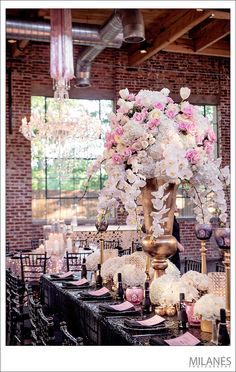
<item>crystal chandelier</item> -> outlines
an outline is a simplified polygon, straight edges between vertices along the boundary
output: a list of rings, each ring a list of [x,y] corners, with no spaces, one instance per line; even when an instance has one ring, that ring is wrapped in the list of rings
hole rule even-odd
[[[69,98],[70,80],[74,77],[73,58],[72,30],[71,15],[70,9],[51,9],[51,22],[50,45],[50,75],[53,80],[54,97],[57,104],[57,109],[49,109],[45,118],[39,115],[32,114],[28,123],[26,116],[22,120],[20,131],[26,139],[31,141],[35,139],[39,139],[59,146],[64,144],[67,139],[72,140],[78,138],[83,141],[93,140],[99,138],[101,131],[101,121],[95,117],[91,117],[85,109],[80,108],[77,112],[72,115],[69,108]]]

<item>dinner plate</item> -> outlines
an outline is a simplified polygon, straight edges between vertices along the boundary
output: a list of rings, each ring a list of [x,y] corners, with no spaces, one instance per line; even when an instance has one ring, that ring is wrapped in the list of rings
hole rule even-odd
[[[88,296],[81,294],[80,295],[80,299],[86,301],[92,301],[96,302],[105,301],[109,301],[113,299],[111,295],[107,296]]]
[[[160,333],[168,331],[166,326],[159,326],[161,325],[154,327],[136,327],[138,328],[133,327],[129,327],[124,324],[123,326],[122,326],[124,330],[131,332],[142,333],[142,334],[147,333],[151,334],[152,333]]]
[[[74,285],[70,283],[66,282],[62,282],[62,288],[67,289],[73,289],[77,290],[84,289],[88,289],[89,287],[89,282],[88,284],[80,285],[81,286],[77,285]]]

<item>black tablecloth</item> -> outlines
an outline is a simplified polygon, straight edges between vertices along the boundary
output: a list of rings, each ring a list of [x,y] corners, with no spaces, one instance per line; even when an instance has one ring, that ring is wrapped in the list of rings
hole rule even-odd
[[[158,333],[154,333],[150,332],[143,334],[139,331],[125,329],[124,324],[124,319],[140,319],[141,315],[125,317],[117,316],[108,316],[101,312],[99,308],[100,302],[96,302],[84,301],[79,298],[79,294],[82,290],[72,290],[63,288],[61,283],[51,281],[49,275],[43,275],[41,279],[42,285],[42,293],[44,302],[49,308],[51,312],[58,313],[61,318],[66,321],[69,329],[76,336],[83,336],[86,345],[150,345],[150,339],[156,336],[159,336],[164,339],[180,336],[180,332],[178,328],[178,322],[176,317],[166,317],[166,329]],[[211,334],[203,332],[198,328],[190,327],[188,331],[201,340],[201,345],[210,345]],[[108,304],[117,303],[113,299],[105,302]],[[154,313],[148,316],[154,315]]]

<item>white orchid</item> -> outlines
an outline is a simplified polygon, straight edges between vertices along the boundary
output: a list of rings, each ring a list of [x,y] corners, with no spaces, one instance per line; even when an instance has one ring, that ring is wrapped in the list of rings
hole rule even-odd
[[[185,100],[190,96],[191,90],[187,87],[182,87],[180,90],[180,95],[183,100]]]

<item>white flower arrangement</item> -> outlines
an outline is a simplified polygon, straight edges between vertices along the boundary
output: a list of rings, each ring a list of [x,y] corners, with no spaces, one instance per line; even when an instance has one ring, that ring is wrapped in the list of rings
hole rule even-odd
[[[129,287],[127,286],[133,287],[140,286],[144,286],[145,279],[146,277],[145,272],[139,269],[134,265],[130,264],[126,264],[117,270],[117,271],[114,275],[114,284],[117,285],[118,277],[118,273],[121,273],[122,277],[122,283],[124,287]]]
[[[124,265],[124,256],[122,257],[115,257],[107,259],[102,265],[101,268],[101,275],[104,279],[108,280],[113,279],[114,274],[118,271],[118,269]]]
[[[100,249],[99,249],[87,256],[86,261],[86,265],[87,269],[93,271],[97,270],[98,265],[100,262]],[[105,249],[103,253],[103,262],[104,262],[110,258],[117,257],[118,255],[118,251],[115,249]]]
[[[166,274],[156,279],[151,283],[150,290],[150,298],[152,303],[156,305],[166,306],[173,305],[177,304],[179,301],[180,293],[185,293],[185,301],[190,301],[197,300],[199,296],[197,289],[187,284],[183,283],[172,274]]]
[[[187,100],[190,94],[190,89],[183,86],[180,90],[182,101],[177,105],[169,96],[169,91],[166,87],[159,91],[142,90],[136,95],[131,93],[126,89],[121,90],[116,114],[110,115],[111,127],[111,132],[106,133],[105,150],[96,162],[95,167],[91,167],[91,173],[101,165],[105,167],[108,177],[100,193],[98,207],[99,216],[106,214],[110,208],[118,205],[120,199],[128,213],[127,223],[141,226],[141,216],[138,210],[138,204],[137,200],[141,193],[140,189],[146,185],[146,180],[156,178],[163,181],[163,185],[153,194],[152,202],[154,207],[152,233],[155,238],[164,233],[163,225],[166,220],[166,215],[169,210],[166,206],[166,197],[165,189],[169,183],[181,184],[180,183],[188,184],[189,194],[195,205],[194,209],[197,221],[208,223],[211,217],[208,204],[214,200],[214,206],[218,211],[219,218],[225,223],[226,217],[226,203],[222,177],[226,174],[226,170],[220,170],[221,159],[213,161],[213,149],[216,138],[208,119],[201,114],[199,107],[191,105]]]
[[[146,263],[146,257],[145,253],[141,252],[134,252],[133,254],[124,256],[124,263],[127,264],[131,264],[136,266],[136,267],[144,272],[145,271]]]
[[[165,271],[167,273],[165,274],[170,274],[175,276],[176,278],[180,278],[180,274],[181,275],[179,270],[169,259],[165,260],[167,261],[168,265]]]
[[[206,274],[198,273],[200,272],[189,270],[191,271],[189,271],[182,275],[181,279],[180,279],[182,283],[189,285],[194,287],[200,291],[206,291],[208,290],[209,280],[208,276]]]
[[[225,298],[223,297],[216,296],[212,294],[206,294],[200,298],[195,304],[194,309],[194,315],[199,318],[201,318],[205,320],[209,320],[220,319],[220,310],[221,308],[225,308]]]

